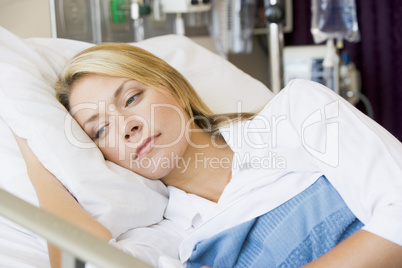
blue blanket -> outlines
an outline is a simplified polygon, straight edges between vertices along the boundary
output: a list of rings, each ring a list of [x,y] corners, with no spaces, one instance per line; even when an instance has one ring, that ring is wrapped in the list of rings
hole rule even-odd
[[[201,242],[196,245],[186,267],[200,267],[205,265],[217,268],[226,267],[300,267],[318,258],[330,250],[347,237],[360,229],[363,225],[348,208],[341,197],[323,175],[311,186],[293,198],[271,211],[259,217],[229,229]]]

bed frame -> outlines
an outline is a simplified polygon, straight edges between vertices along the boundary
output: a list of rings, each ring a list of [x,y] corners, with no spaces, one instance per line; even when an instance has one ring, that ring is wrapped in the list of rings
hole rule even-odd
[[[62,250],[62,268],[78,268],[85,267],[86,262],[90,263],[100,268],[107,268],[111,267],[118,268],[128,267],[149,268],[151,266],[138,259],[135,258],[112,246],[100,239],[73,225],[13,195],[0,188],[0,215],[12,221],[44,238],[49,242],[58,247]]]

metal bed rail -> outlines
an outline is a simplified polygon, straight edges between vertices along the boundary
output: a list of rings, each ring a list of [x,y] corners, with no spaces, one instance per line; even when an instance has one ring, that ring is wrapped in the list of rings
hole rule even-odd
[[[84,263],[87,262],[99,268],[124,268],[130,267],[147,268],[152,267],[142,261],[131,256],[112,246],[100,239],[50,213],[39,208],[15,196],[0,188],[0,215],[31,231],[44,238],[48,241],[62,250],[62,268],[84,267]]]

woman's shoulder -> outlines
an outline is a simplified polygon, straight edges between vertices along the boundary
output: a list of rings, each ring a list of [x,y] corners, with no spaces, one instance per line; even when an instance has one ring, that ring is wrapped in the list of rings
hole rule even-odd
[[[254,119],[259,119],[264,118],[272,120],[275,118],[286,116],[289,120],[297,121],[304,120],[313,114],[318,110],[328,108],[330,104],[338,101],[345,102],[338,94],[323,85],[313,81],[300,79],[295,79],[291,81],[262,108]]]

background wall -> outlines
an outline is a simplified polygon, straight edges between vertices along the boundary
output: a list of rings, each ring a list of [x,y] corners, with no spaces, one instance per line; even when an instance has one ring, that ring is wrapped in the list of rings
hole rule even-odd
[[[49,4],[49,0],[0,0],[0,26],[5,28],[23,38],[34,37],[51,37],[51,30]]]

